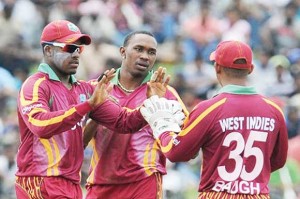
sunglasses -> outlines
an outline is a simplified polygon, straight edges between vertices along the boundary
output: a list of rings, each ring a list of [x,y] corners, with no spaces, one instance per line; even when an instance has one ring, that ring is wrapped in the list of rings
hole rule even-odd
[[[42,42],[45,44],[54,46],[62,48],[62,51],[70,53],[78,52],[79,54],[83,52],[84,48],[84,46],[83,45],[69,44],[54,42]]]

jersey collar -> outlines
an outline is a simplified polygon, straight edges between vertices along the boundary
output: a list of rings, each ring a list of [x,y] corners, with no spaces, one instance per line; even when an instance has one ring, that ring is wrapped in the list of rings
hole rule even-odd
[[[49,65],[45,63],[41,63],[38,68],[38,71],[45,73],[49,75],[49,79],[57,81],[61,81],[60,80],[58,77]],[[72,84],[77,82],[77,81],[74,75],[70,75],[70,83],[72,83]]]
[[[225,86],[219,90],[218,94],[225,93],[238,94],[247,95],[258,94],[255,88],[253,87],[244,86],[232,85],[227,85]]]
[[[111,81],[111,83],[117,85],[118,83],[118,82],[120,75],[120,69],[122,68],[118,68],[116,71],[116,75],[115,76]],[[153,73],[152,69],[151,71],[149,71],[147,75],[144,79],[142,83],[142,84],[147,82],[150,81],[151,77]]]

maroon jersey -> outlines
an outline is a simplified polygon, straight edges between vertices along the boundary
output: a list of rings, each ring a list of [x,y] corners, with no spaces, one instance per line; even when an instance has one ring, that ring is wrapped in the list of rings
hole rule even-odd
[[[232,194],[248,194],[252,195],[269,193],[268,183],[270,178],[270,173],[282,167],[286,163],[288,142],[287,131],[283,114],[280,108],[275,103],[264,97],[256,93],[252,87],[246,87],[230,85],[224,87],[218,95],[211,99],[201,102],[196,106],[185,121],[184,127],[177,137],[174,133],[166,132],[160,136],[162,150],[168,159],[172,161],[189,161],[202,148],[203,160],[201,179],[199,187],[199,192],[224,192]]]
[[[76,183],[80,183],[80,171],[83,159],[83,145],[82,124],[85,119],[85,115],[91,111],[92,109],[86,100],[92,95],[94,88],[91,84],[84,82],[78,82],[73,75],[70,80],[72,86],[70,89],[66,88],[47,64],[41,64],[38,72],[27,79],[22,86],[19,96],[18,105],[18,111],[20,134],[21,141],[17,157],[17,162],[18,170],[16,176],[61,176]],[[139,111],[129,112],[114,103],[107,100],[90,113],[91,117],[100,123],[117,132],[127,132],[136,131],[146,124]]]
[[[166,169],[165,167],[166,159],[160,150],[158,143],[153,137],[151,127],[148,125],[133,134],[118,134],[104,127],[100,126],[94,139],[92,139],[93,149],[93,155],[91,159],[91,165],[87,182],[88,185],[122,184],[136,182],[146,178],[157,172],[162,174],[166,174]],[[128,95],[122,91],[120,87],[117,86],[117,82],[119,77],[119,68],[116,73],[117,74],[111,82],[114,85],[110,95],[114,97],[122,107],[126,107],[128,109],[134,109],[141,106],[146,98],[147,86],[146,82],[148,82],[152,74],[151,72],[146,76],[142,84],[131,93]],[[172,87],[168,87],[165,96],[168,99],[177,100],[182,102],[176,91]],[[182,103],[181,103],[186,113],[187,111]],[[138,125],[138,120],[134,124]]]

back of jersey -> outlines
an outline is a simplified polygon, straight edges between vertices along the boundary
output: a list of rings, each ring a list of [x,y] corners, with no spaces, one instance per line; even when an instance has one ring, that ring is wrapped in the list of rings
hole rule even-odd
[[[198,106],[191,115],[191,117],[198,117],[205,112],[207,113],[199,123],[197,123],[194,130],[198,129],[197,133],[202,134],[198,140],[199,145],[201,145],[203,152],[203,167],[200,186],[200,191],[207,191],[226,192],[232,194],[265,194],[269,193],[268,185],[271,172],[280,168],[285,164],[287,153],[287,132],[283,114],[279,106],[270,100],[258,94],[242,94],[222,93],[214,98]]]

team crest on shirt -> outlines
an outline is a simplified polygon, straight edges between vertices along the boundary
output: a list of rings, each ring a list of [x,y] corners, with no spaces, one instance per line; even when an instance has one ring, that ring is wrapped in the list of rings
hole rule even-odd
[[[86,95],[85,94],[81,94],[80,93],[79,98],[80,103],[84,102],[88,99],[86,99]]]

